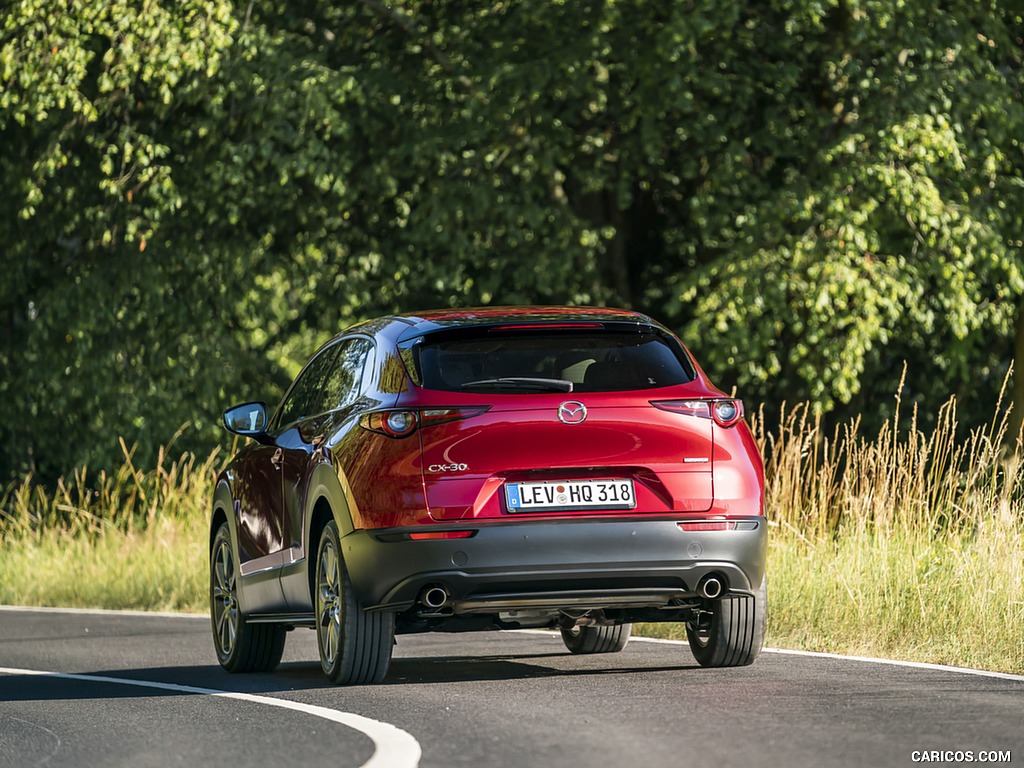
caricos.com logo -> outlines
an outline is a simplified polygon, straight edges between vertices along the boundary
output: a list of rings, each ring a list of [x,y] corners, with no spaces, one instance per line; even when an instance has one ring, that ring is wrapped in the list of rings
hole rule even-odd
[[[911,761],[915,763],[1011,763],[1011,751],[984,750],[980,751],[966,750],[916,750],[911,753]]]

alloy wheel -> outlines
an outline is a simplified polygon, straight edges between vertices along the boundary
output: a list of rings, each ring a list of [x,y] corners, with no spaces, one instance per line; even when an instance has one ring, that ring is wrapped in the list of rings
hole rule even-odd
[[[702,647],[706,647],[710,640],[711,631],[713,618],[713,614],[706,611],[701,611],[696,618],[692,619],[688,622],[688,627],[691,631],[690,639]]]
[[[214,620],[218,642],[222,656],[226,657],[230,656],[235,646],[238,630],[238,611],[233,556],[229,542],[224,538],[220,538],[214,559],[212,592]]]
[[[317,597],[317,613],[321,629],[320,638],[324,661],[329,666],[333,665],[339,651],[341,636],[342,613],[341,574],[337,552],[332,542],[329,540],[324,543],[318,574]]]

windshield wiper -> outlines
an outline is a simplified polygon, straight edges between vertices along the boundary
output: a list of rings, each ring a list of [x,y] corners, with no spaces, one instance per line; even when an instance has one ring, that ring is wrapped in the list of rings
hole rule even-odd
[[[481,388],[492,389],[526,389],[540,391],[569,392],[573,391],[573,382],[562,379],[527,377],[503,377],[475,381],[463,383],[460,388],[465,389]]]

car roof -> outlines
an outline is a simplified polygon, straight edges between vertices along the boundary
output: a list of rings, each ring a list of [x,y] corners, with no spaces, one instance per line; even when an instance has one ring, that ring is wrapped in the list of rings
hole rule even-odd
[[[521,325],[540,325],[565,322],[613,322],[660,326],[648,316],[634,311],[615,308],[580,306],[499,306],[486,307],[432,310],[404,315],[397,315],[392,318],[409,326],[400,334],[400,340],[406,340],[436,331],[455,328],[498,326],[506,324]]]
[[[405,319],[418,323],[424,322],[470,324],[478,322],[490,323],[511,320],[526,320],[544,321],[556,319],[589,320],[616,319],[647,319],[645,315],[629,310],[605,307],[577,306],[556,306],[502,306],[448,309],[438,309],[404,315]]]

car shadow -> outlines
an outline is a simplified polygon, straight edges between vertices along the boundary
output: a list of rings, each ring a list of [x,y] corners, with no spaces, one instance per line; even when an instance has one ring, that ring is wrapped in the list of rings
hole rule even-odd
[[[274,673],[254,674],[229,674],[216,665],[176,666],[130,669],[98,670],[67,675],[60,674],[0,675],[0,701],[12,702],[23,701],[106,699],[194,695],[190,688],[221,692],[273,695],[303,690],[333,688],[323,674],[318,661],[289,661],[281,664]],[[613,675],[694,670],[701,670],[696,664],[661,665],[625,665],[613,663],[623,657],[609,656],[607,664],[594,663],[598,657],[570,657],[562,652],[541,654],[395,658],[381,686],[425,685],[447,683],[464,683]],[[584,661],[586,666],[554,666],[548,662],[558,659],[564,662],[570,659]]]
[[[597,657],[574,657],[581,661],[585,660],[587,667],[554,666],[543,662],[547,659],[558,659],[566,662],[570,657],[563,653],[516,656],[476,656],[405,658],[393,659],[385,684],[421,684],[467,682],[487,682],[544,678],[625,675],[648,672],[676,671],[700,668],[694,664],[637,666],[620,664],[622,657],[606,656],[607,664],[596,663]]]

